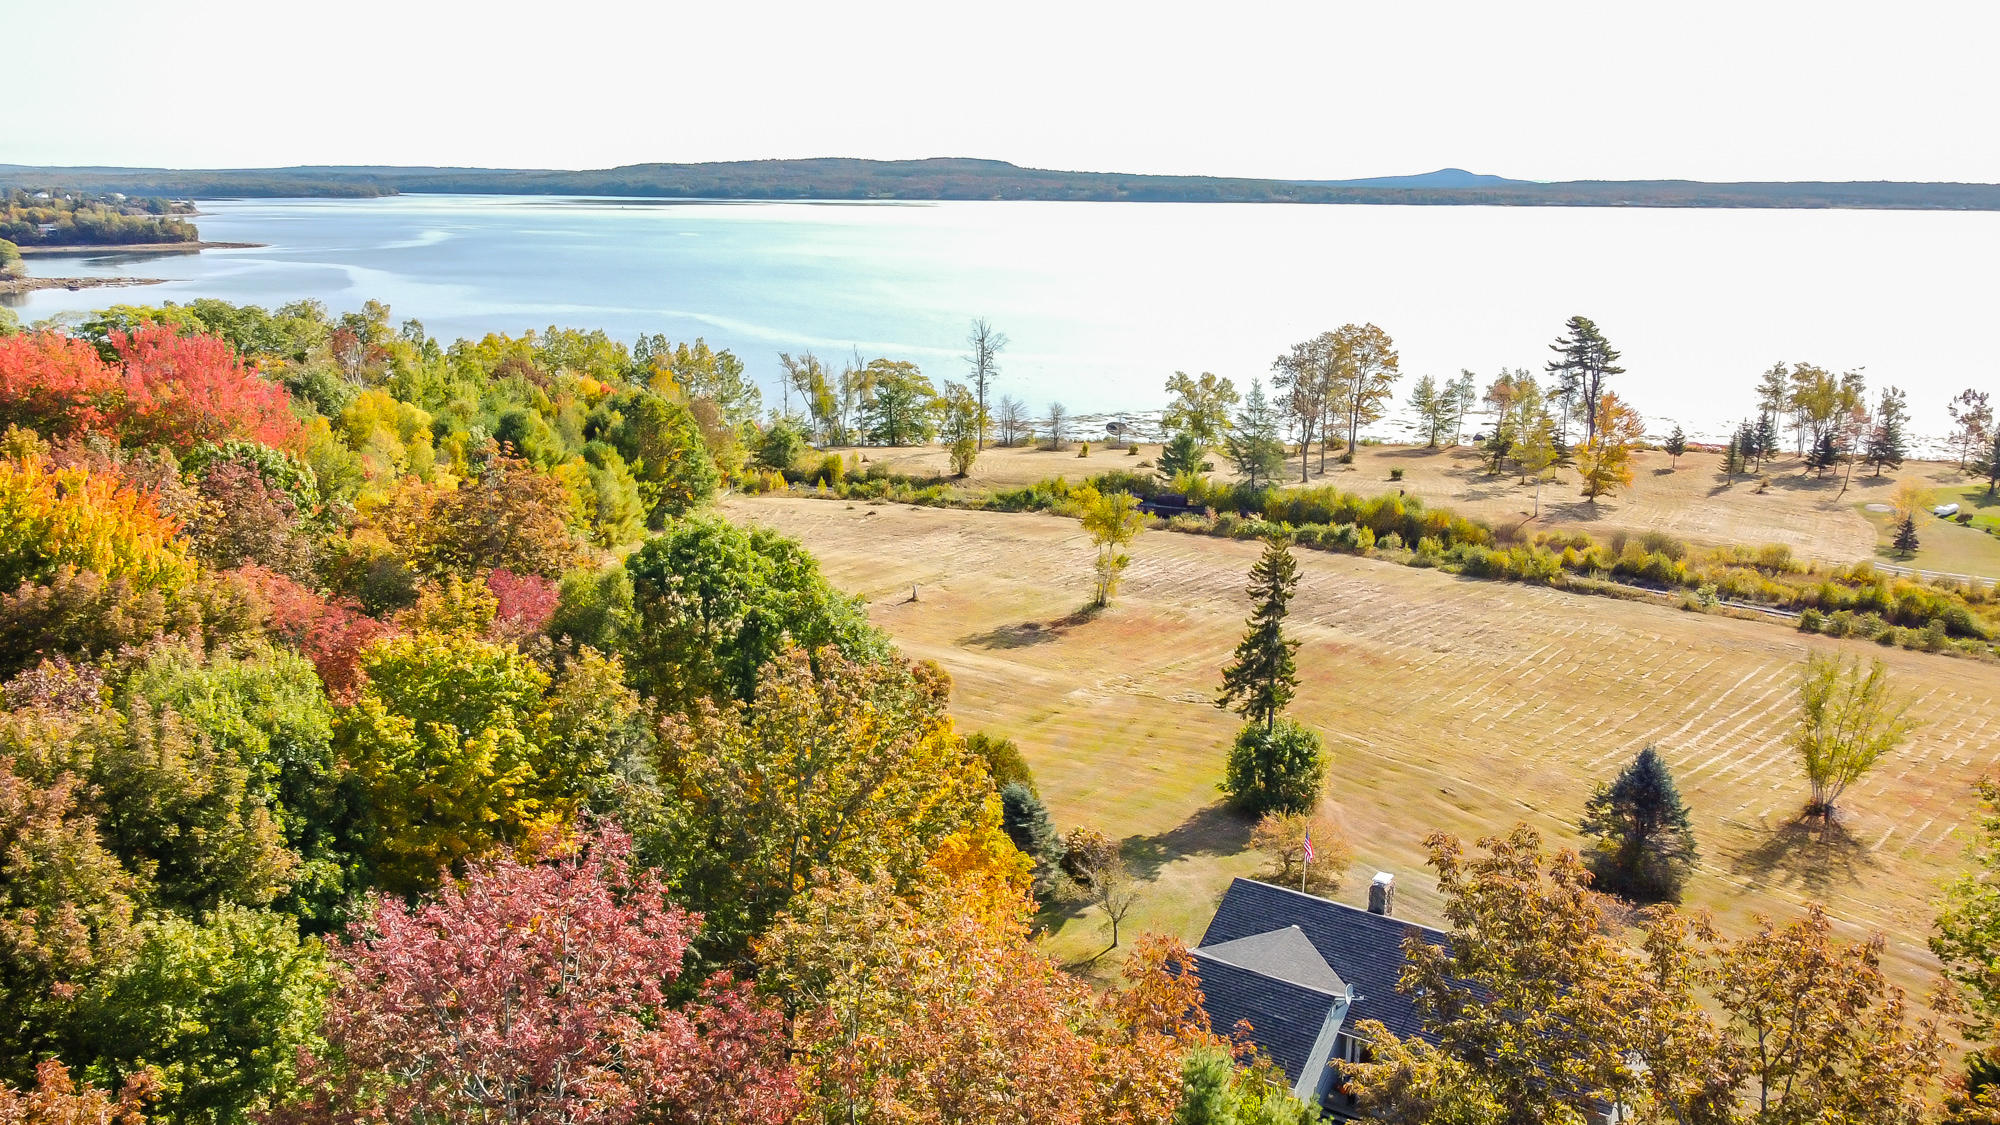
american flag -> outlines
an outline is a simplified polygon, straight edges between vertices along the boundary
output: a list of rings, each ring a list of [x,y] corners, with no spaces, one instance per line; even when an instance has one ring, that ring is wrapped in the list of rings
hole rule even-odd
[[[1308,832],[1304,839],[1303,852],[1304,860],[1309,863],[1313,861],[1315,857],[1315,852]]]

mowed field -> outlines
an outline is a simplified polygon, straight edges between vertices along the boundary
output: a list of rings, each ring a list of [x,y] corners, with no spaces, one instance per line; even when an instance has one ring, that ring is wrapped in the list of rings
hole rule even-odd
[[[1349,556],[1301,551],[1302,580],[1291,618],[1303,682],[1293,715],[1324,732],[1333,759],[1329,789],[1358,856],[1341,897],[1359,903],[1375,870],[1396,873],[1399,915],[1434,922],[1438,903],[1420,842],[1434,828],[1476,838],[1525,821],[1570,845],[1586,794],[1650,742],[1666,754],[1693,812],[1703,860],[1690,897],[1738,931],[1756,914],[1790,915],[1806,900],[1822,901],[1854,933],[1883,930],[1898,979],[1920,988],[1934,969],[1924,943],[1942,883],[1960,868],[1975,810],[1972,781],[2000,764],[2000,670],[1990,664],[1802,635],[1782,626],[1454,576]],[[1060,828],[1089,824],[1118,838],[1150,884],[1126,927],[1198,938],[1230,876],[1257,872],[1262,860],[1247,850],[1249,826],[1220,805],[1216,787],[1237,719],[1211,705],[1220,670],[1240,636],[1248,603],[1242,587],[1260,545],[1164,532],[1142,534],[1122,593],[1107,613],[1078,617],[1090,589],[1090,544],[1071,519],[778,497],[728,499],[729,518],[770,526],[801,539],[840,588],[866,599],[870,614],[913,657],[937,660],[954,676],[953,708],[961,727],[1014,737],[1030,762]],[[1805,785],[1785,746],[1799,666],[1811,646],[1885,660],[1925,721],[1907,747],[1848,792],[1842,829],[1828,836],[1795,824]],[[1066,962],[1086,962],[1106,946],[1104,920],[1087,910],[1061,919],[1048,940]]]
[[[1914,461],[1878,479],[1859,467],[1844,496],[1838,475],[1821,479],[1806,472],[1796,458],[1783,458],[1761,469],[1771,484],[1760,493],[1753,478],[1741,477],[1725,488],[1718,454],[1691,452],[1674,461],[1664,452],[1642,451],[1635,455],[1633,487],[1593,504],[1582,499],[1574,469],[1560,469],[1541,488],[1541,516],[1529,522],[1535,510],[1535,486],[1512,475],[1491,475],[1473,448],[1441,449],[1401,446],[1362,446],[1351,467],[1328,460],[1322,475],[1317,452],[1309,459],[1312,481],[1367,495],[1402,490],[1505,531],[1572,528],[1603,534],[1660,530],[1702,545],[1782,543],[1801,557],[1841,563],[1888,557],[1877,552],[1888,540],[1863,505],[1887,502],[1898,479],[1918,479],[1943,497],[1969,479],[1953,465]],[[1090,456],[1022,448],[989,448],[977,461],[967,483],[975,487],[1018,487],[1056,475],[1075,480],[1114,469],[1136,470],[1160,456],[1158,445],[1141,445],[1136,455],[1094,444]],[[2000,577],[2000,542],[1958,544],[1979,534],[1968,529],[1943,527],[1909,565]],[[948,455],[938,447],[841,449],[905,475],[940,475],[948,472]],[[1217,454],[1215,478],[1233,479],[1225,459]],[[1299,461],[1290,458],[1285,483],[1299,483]],[[1403,480],[1390,479],[1394,469],[1403,469]]]

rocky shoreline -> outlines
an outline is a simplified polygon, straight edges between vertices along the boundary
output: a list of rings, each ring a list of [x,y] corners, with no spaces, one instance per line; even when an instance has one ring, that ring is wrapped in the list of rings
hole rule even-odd
[[[39,290],[54,289],[78,290],[100,288],[112,288],[161,284],[165,279],[154,278],[114,277],[71,278],[51,277],[21,277],[17,278],[0,278],[0,294],[23,294]]]
[[[192,253],[204,250],[259,248],[266,244],[257,243],[191,241],[187,242],[77,245],[31,245],[17,247],[22,257],[47,256],[89,256],[120,253]]]

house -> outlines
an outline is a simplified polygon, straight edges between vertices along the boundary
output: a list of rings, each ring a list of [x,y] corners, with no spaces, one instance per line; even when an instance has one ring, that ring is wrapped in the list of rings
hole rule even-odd
[[[1250,879],[1234,879],[1193,956],[1211,1025],[1220,1033],[1233,1034],[1240,1020],[1250,1024],[1249,1039],[1285,1073],[1294,1095],[1337,1117],[1353,1117],[1354,1098],[1340,1092],[1338,1063],[1368,1060],[1368,1042],[1355,1031],[1360,1021],[1376,1020],[1397,1037],[1437,1041],[1425,1028],[1411,999],[1396,989],[1405,964],[1404,941],[1411,936],[1435,946],[1449,946],[1446,932],[1393,918],[1394,880],[1390,873],[1377,873],[1370,885],[1366,910]],[[1619,1125],[1630,1118],[1626,1107],[1603,1102],[1589,1113],[1594,1125]]]
[[[1412,1001],[1395,989],[1404,964],[1403,941],[1411,934],[1432,944],[1448,944],[1446,933],[1393,918],[1394,877],[1381,872],[1370,885],[1370,905],[1366,910],[1241,877],[1232,882],[1193,955],[1212,1026],[1229,1035],[1241,1020],[1250,1024],[1249,1038],[1285,1072],[1295,1095],[1337,1114],[1353,1103],[1338,1091],[1338,1070],[1329,1064],[1366,1058],[1366,1044],[1354,1030],[1359,1021],[1375,1019],[1399,1037],[1427,1037]]]

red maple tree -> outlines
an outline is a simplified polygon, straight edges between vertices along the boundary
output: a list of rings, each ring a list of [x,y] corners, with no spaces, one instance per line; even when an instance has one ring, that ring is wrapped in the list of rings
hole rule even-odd
[[[466,877],[415,908],[387,900],[332,949],[339,983],[328,1008],[326,1056],[301,1059],[304,1098],[276,1112],[271,1120],[311,1125],[339,1122],[494,1122],[607,1125],[635,1122],[772,1125],[789,1120],[799,1102],[780,1015],[722,973],[706,982],[696,1000],[675,1008],[668,1001],[700,919],[669,904],[657,875],[633,868],[629,837],[605,827],[579,846],[527,863],[503,856],[473,865]]]
[[[129,333],[113,332],[110,339],[125,369],[116,427],[128,445],[160,444],[184,451],[206,441],[251,440],[276,448],[290,445],[301,431],[285,390],[239,362],[226,340],[204,335],[180,335],[166,325],[151,324]]]

